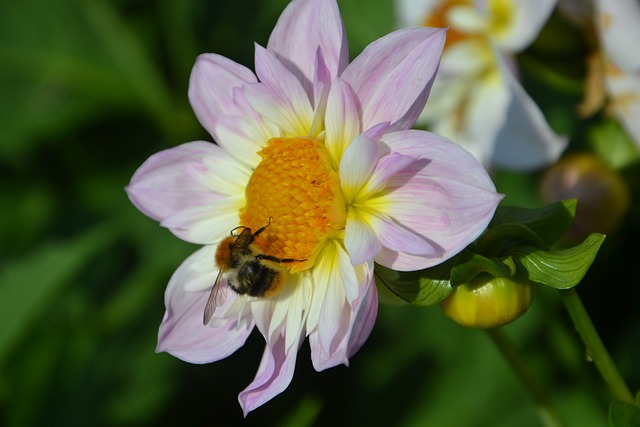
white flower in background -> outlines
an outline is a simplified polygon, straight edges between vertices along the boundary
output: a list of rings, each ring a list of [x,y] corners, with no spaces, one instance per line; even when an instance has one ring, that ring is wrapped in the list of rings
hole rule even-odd
[[[609,107],[612,114],[618,118],[640,148],[640,51],[638,47],[640,40],[640,2],[636,0],[595,0],[596,21],[595,25],[604,52],[605,70],[605,84],[607,93],[609,97]]]
[[[543,167],[556,161],[567,145],[567,139],[556,135],[550,128],[539,108],[518,82],[515,56],[533,42],[555,6],[556,0],[397,0],[397,7],[401,26],[423,25],[449,28],[447,39],[438,75],[432,89],[429,105],[420,120],[435,132],[446,136],[464,146],[484,164],[505,168],[525,170]]]
[[[638,147],[640,147],[640,52],[636,45],[640,38],[640,2],[636,0],[559,0],[558,8],[568,20],[582,27],[585,32],[593,34],[591,38],[597,44],[588,60],[588,74],[586,84],[586,94],[579,111],[582,116],[588,117],[596,113],[606,106],[608,113],[616,117],[623,125]]]

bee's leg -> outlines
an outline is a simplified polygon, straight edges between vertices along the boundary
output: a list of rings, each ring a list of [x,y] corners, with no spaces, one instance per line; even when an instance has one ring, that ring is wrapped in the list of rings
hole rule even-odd
[[[304,262],[308,259],[304,259],[282,258],[278,258],[273,256],[262,254],[258,254],[255,258],[262,260],[266,260],[278,263]]]

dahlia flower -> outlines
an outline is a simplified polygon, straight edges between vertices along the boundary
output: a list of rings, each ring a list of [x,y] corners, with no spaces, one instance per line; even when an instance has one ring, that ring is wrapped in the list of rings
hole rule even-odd
[[[433,88],[431,100],[419,122],[434,131],[464,146],[486,166],[523,170],[541,168],[556,161],[567,145],[567,139],[557,135],[552,131],[540,109],[526,92],[519,82],[515,55],[522,51],[532,43],[555,6],[555,0],[396,0],[400,26],[424,25],[449,28],[439,73]]]
[[[171,278],[165,296],[166,313],[160,327],[158,348],[190,363],[209,363],[226,357],[242,346],[255,326],[267,343],[255,380],[238,396],[245,415],[283,391],[292,379],[298,350],[308,336],[313,366],[318,371],[344,363],[365,343],[376,319],[378,302],[373,272],[375,262],[397,270],[416,270],[436,265],[462,250],[484,230],[501,198],[482,166],[461,147],[435,134],[410,129],[425,105],[445,40],[445,30],[425,27],[396,31],[370,44],[351,64],[348,60],[347,40],[335,0],[293,0],[281,15],[265,47],[255,45],[255,72],[224,57],[212,53],[199,56],[191,74],[189,98],[196,115],[217,143],[194,141],[154,154],[136,171],[126,192],[137,208],[182,239],[204,246],[183,262]],[[283,282],[277,291],[261,297],[241,294],[228,287],[232,276],[223,271],[220,292],[203,324],[203,311],[222,265],[215,262],[217,247],[233,252],[229,233],[244,234],[247,229],[255,235],[249,250],[266,258],[259,261],[278,273]]]

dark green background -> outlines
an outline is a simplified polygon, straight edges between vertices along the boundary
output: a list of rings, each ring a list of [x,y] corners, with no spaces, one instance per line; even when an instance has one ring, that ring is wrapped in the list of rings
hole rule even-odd
[[[252,67],[253,41],[265,45],[270,31],[287,1],[232,0],[58,0],[0,0],[0,426],[85,426],[232,425],[325,426],[348,425],[538,427],[535,406],[484,332],[464,329],[446,319],[438,307],[423,310],[382,306],[372,336],[347,367],[338,367],[318,374],[312,368],[307,343],[301,350],[293,382],[285,392],[243,419],[236,395],[254,378],[265,342],[256,331],[243,348],[226,360],[205,366],[189,365],[168,355],[154,353],[157,330],[164,311],[163,292],[171,273],[197,247],[182,242],[137,211],[129,202],[123,190],[136,168],[152,153],[190,140],[210,139],[192,114],[186,95],[190,70],[199,52],[217,52]],[[506,330],[525,353],[532,370],[548,389],[569,426],[604,426],[610,395],[589,363],[555,292],[541,288],[529,313]],[[634,203],[619,231],[608,237],[594,266],[578,289],[618,366],[634,390],[640,389],[640,285],[637,273],[638,202]],[[572,149],[582,147],[601,118],[581,122],[572,113],[579,97],[584,45],[580,35],[558,24],[546,32],[560,31],[568,47],[544,37],[523,56],[525,82],[559,131],[572,133]],[[353,57],[370,41],[394,29],[393,8],[389,1],[341,0]],[[495,179],[507,202],[535,207],[538,174],[500,174]],[[622,171],[638,198],[637,164]],[[539,74],[539,63],[563,78],[559,85]]]

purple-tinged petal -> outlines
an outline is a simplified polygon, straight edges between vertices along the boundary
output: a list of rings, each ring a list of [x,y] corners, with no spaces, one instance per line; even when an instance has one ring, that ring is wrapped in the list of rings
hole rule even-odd
[[[165,297],[166,312],[159,330],[157,351],[168,353],[190,363],[209,363],[227,357],[244,344],[254,326],[251,316],[238,313],[239,306],[234,304],[235,294],[229,296],[225,304],[225,308],[216,312],[216,327],[203,326],[202,319],[204,310],[210,289],[190,293],[186,288],[201,288],[204,282],[209,282],[209,288],[213,285],[217,272],[213,260],[216,247],[212,246],[205,246],[186,259],[173,275],[166,290]],[[210,271],[203,274],[201,266],[206,259],[210,260]]]
[[[377,289],[373,280],[371,279],[370,284],[366,288],[365,294],[359,307],[356,311],[355,322],[354,320],[348,343],[347,354],[349,358],[353,357],[366,341],[371,333],[377,317],[378,307],[378,296]]]
[[[220,201],[223,197],[212,184],[201,177],[209,171],[201,159],[206,158],[213,158],[223,154],[223,150],[213,144],[206,142],[192,142],[161,151],[151,156],[138,168],[126,189],[128,195],[133,204],[146,215],[156,220],[160,221],[185,209],[207,205]]]
[[[512,94],[506,113],[505,125],[497,133],[493,156],[494,164],[501,167],[523,170],[530,169],[538,169],[553,163],[558,159],[567,146],[568,138],[557,135],[553,132],[540,109],[525,91],[509,69],[505,61],[498,54],[501,73]]]
[[[344,307],[339,328],[334,336],[330,346],[322,342],[320,326],[317,331],[313,331],[309,336],[313,366],[318,372],[341,364],[349,366],[349,357],[353,356],[365,341],[372,329],[377,313],[377,293],[373,279],[373,264],[370,262],[357,267],[358,275],[358,289],[357,298],[353,300],[351,304]]]
[[[231,229],[237,227],[239,217],[238,212],[245,204],[245,199],[241,196],[227,196],[227,197],[213,204],[186,209],[164,219],[159,225],[170,229],[175,235],[188,242],[202,244],[211,244],[219,240],[223,236],[227,235]]]
[[[332,0],[297,0],[290,3],[280,17],[269,39],[267,48],[275,53],[278,58],[302,83],[309,96],[313,94],[312,85],[316,63],[316,53],[319,47],[322,50],[330,76],[329,81],[338,76],[344,69],[348,62],[348,46],[343,24],[336,2]]]
[[[382,246],[376,234],[371,227],[359,213],[357,209],[350,209],[348,213],[345,229],[344,243],[352,263],[355,266],[372,259],[382,250]]]
[[[402,225],[382,216],[371,215],[368,219],[385,249],[394,252],[399,252],[404,254],[421,256],[433,258],[442,256],[443,250],[438,244],[431,241],[425,236],[420,235]],[[416,211],[415,215],[420,216],[425,213]]]
[[[356,137],[348,146],[344,152],[341,160],[339,169],[341,186],[346,202],[350,203],[357,197],[358,193],[367,182],[378,160],[378,149],[377,144],[362,134]]]
[[[274,54],[256,44],[255,60],[256,64],[256,72],[262,83],[245,85],[245,96],[253,108],[266,119],[279,127],[286,136],[297,136],[309,134],[313,118],[313,109],[309,98],[298,79],[278,61]]]
[[[361,111],[361,126],[365,129],[382,122],[390,122],[395,129],[408,129],[413,125],[424,108],[437,70],[445,39],[446,30],[423,27],[396,31],[371,43],[345,70],[342,77],[352,88],[357,97]]]
[[[307,275],[299,274],[293,275],[285,274],[285,284],[277,295],[266,298],[259,298],[252,300],[251,309],[256,325],[268,344],[276,340],[283,333],[285,337],[285,347],[288,351],[296,341],[298,336],[304,332],[306,321],[306,313],[309,311],[312,285],[309,281]]]
[[[267,346],[264,353],[254,381],[243,391],[239,395],[238,399],[245,416],[251,411],[262,405],[286,389],[293,377],[298,350],[303,337],[298,337],[296,345],[288,350],[285,347],[285,340],[284,336],[280,336]]]
[[[412,164],[417,161],[417,159],[397,153],[391,153],[391,154],[384,156],[380,159],[366,184],[365,188],[359,196],[363,198],[370,196],[384,189],[388,180]]]
[[[231,116],[219,116],[213,128],[214,132],[214,136],[218,144],[239,161],[253,169],[257,166],[261,159],[258,152],[266,143],[269,139],[280,136],[279,129],[275,126],[267,122],[258,114],[253,109],[247,100],[244,92],[244,88],[235,87],[233,99],[236,105],[243,114]]]
[[[191,73],[188,95],[195,114],[202,125],[210,134],[214,135],[213,128],[219,116],[224,115],[236,115],[242,113],[233,101],[233,91],[235,87],[239,87],[247,83],[257,82],[256,77],[251,70],[225,57],[215,54],[203,54],[198,57]]]
[[[313,305],[320,304],[320,312],[317,327],[319,342],[325,352],[331,352],[331,346],[343,323],[344,310],[348,307],[345,292],[346,287],[357,287],[356,274],[350,262],[348,254],[344,250],[337,242],[330,242],[319,256],[312,272],[313,282],[320,287],[326,288],[323,299],[319,301],[314,300]]]
[[[441,136],[422,131],[410,130],[388,133],[381,138],[382,147],[390,151],[422,159],[406,168],[388,181],[385,196],[368,203],[367,207],[374,208],[400,225],[442,248],[443,252],[434,256],[419,256],[384,248],[376,258],[377,263],[398,270],[416,270],[436,265],[456,254],[478,237],[488,224],[502,196],[495,192],[495,188],[484,168],[464,149]]]
[[[309,135],[314,137],[320,134],[324,128],[325,114],[327,107],[327,103],[329,92],[331,85],[331,76],[328,68],[327,68],[321,48],[319,46],[316,56],[316,65],[314,73],[313,88],[313,92],[314,114],[312,126]]]
[[[335,165],[339,165],[343,154],[346,148],[356,136],[360,134],[360,122],[355,97],[352,90],[347,83],[338,78],[334,80],[331,86],[327,103],[327,108],[325,120],[326,130],[325,145]]]
[[[312,333],[316,339],[317,350],[318,354],[330,355],[334,353],[337,346],[348,332],[350,307],[357,298],[361,281],[358,272],[363,266],[354,268],[351,264],[348,254],[337,241],[330,241],[325,249],[321,252],[311,273],[313,290],[312,301],[306,321],[307,334]]]
[[[366,130],[363,134],[373,141],[378,141],[383,135],[391,130],[391,126],[390,122],[383,122],[375,125]]]

